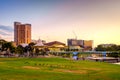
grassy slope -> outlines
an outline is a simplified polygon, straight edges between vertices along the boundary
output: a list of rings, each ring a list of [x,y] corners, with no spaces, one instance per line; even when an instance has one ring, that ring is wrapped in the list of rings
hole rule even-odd
[[[111,64],[99,62],[83,61],[75,61],[69,60],[58,58],[0,58],[0,80],[120,80],[120,66],[118,65]]]

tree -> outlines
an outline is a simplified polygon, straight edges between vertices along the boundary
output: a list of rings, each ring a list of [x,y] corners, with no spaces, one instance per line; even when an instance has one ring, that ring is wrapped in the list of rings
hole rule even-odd
[[[110,51],[117,51],[118,50],[118,46],[116,45],[112,45],[110,50],[108,51],[112,50]]]
[[[117,46],[117,51],[120,51],[120,45]]]
[[[28,46],[32,46],[31,47],[35,45],[36,44],[32,42],[28,44],[30,45]]]
[[[0,50],[3,51],[3,44],[7,42],[6,41],[2,39],[0,39]]]
[[[15,53],[16,47],[12,46],[10,50],[11,53]]]
[[[32,43],[29,43],[28,47],[29,45],[29,50],[30,56],[32,56],[33,58],[34,54],[34,47],[35,43],[31,42]]]
[[[36,53],[37,57],[40,51],[37,47],[35,50],[35,55]]]
[[[4,44],[6,41],[2,39],[0,39],[0,45]]]
[[[2,45],[2,50],[4,51],[8,51],[8,49],[10,53],[14,53],[15,52],[15,48],[12,44],[12,42],[4,42]]]
[[[105,51],[107,50],[103,47],[101,46],[103,45],[99,45],[94,49],[97,51]]]
[[[20,45],[18,45],[16,49],[16,53],[17,53],[21,55],[25,54],[24,53],[24,47],[23,47]]]
[[[101,46],[103,45],[99,45],[94,49],[97,51],[119,51],[120,49],[120,45],[114,45],[106,47]]]

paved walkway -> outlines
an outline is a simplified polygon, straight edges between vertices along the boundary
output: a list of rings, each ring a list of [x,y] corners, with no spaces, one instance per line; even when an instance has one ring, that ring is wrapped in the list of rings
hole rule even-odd
[[[116,64],[120,65],[120,61],[119,63],[113,63]]]

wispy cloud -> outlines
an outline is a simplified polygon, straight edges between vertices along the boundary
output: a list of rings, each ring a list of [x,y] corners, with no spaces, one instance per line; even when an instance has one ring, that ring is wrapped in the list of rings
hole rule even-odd
[[[7,32],[0,31],[0,35],[6,36],[10,36],[12,34],[5,33]]]
[[[9,32],[13,32],[13,28],[9,26],[1,25],[0,26],[0,30],[3,30]]]
[[[0,35],[3,37],[7,37],[12,36],[13,30],[14,29],[10,26],[0,25]]]

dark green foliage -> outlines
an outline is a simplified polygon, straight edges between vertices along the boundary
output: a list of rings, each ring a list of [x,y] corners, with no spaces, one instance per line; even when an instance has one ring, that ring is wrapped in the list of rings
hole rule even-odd
[[[18,45],[16,49],[16,53],[21,54],[21,56],[24,52],[24,47],[23,47],[20,45]]]
[[[38,55],[39,55],[40,50],[37,48],[35,50],[35,54]]]
[[[95,49],[97,51],[120,51],[120,45],[113,45],[109,47],[103,47],[102,45],[98,45]]]
[[[8,50],[12,53],[16,52],[15,51],[15,48],[12,44],[12,42],[4,42],[2,45],[2,51],[8,51]]]
[[[110,57],[117,57],[115,58],[120,57],[120,52],[119,51],[115,51],[113,52],[107,53],[107,56]]]
[[[30,43],[29,43],[28,47],[29,45],[29,51],[31,52],[35,51],[34,50],[33,46],[36,44],[32,42]]]
[[[99,45],[94,49],[97,51],[106,51],[106,48],[105,48],[100,45]]]

